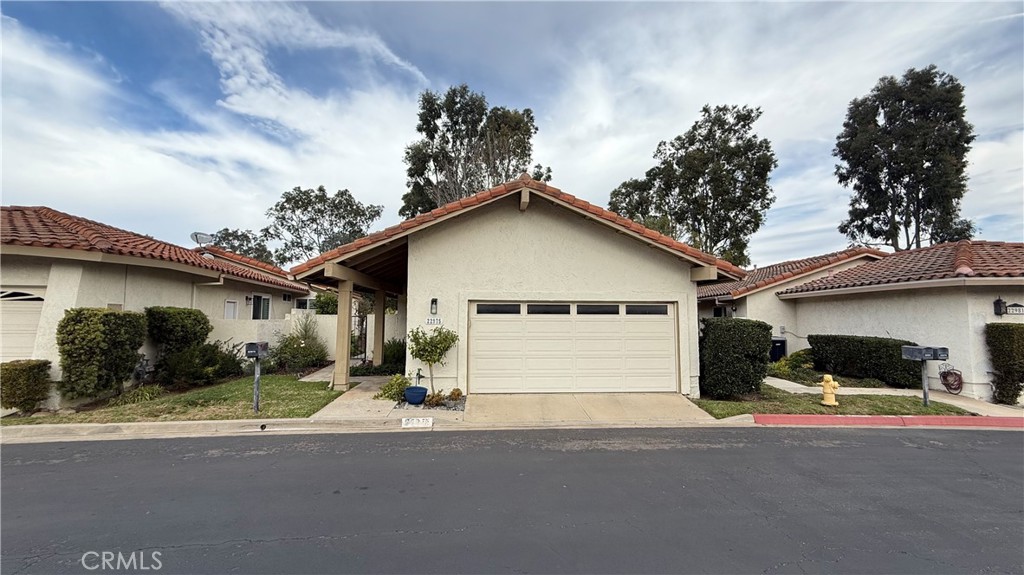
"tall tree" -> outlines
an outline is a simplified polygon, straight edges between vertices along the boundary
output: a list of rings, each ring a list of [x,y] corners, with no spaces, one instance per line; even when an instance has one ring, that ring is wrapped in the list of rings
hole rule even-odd
[[[654,154],[658,164],[648,171],[643,180],[628,180],[611,193],[610,209],[741,267],[749,264],[748,244],[750,236],[762,226],[766,212],[775,200],[769,181],[771,172],[778,165],[770,141],[755,134],[752,127],[762,114],[761,109],[744,106],[717,106],[713,109],[706,105],[702,109],[700,118],[682,135],[659,144]]]
[[[417,130],[423,137],[406,148],[404,158],[406,164],[409,190],[404,196],[400,215],[410,218],[433,209],[440,205],[466,197],[482,190],[513,179],[529,169],[532,159],[532,138],[538,131],[531,109],[518,110],[502,107],[489,108],[484,95],[470,90],[466,84],[450,88],[444,95],[427,90],[420,95]],[[551,177],[551,170],[536,164],[533,171],[534,177],[547,182]]]
[[[213,245],[226,249],[232,252],[256,259],[268,263],[274,264],[274,257],[267,245],[264,237],[250,230],[245,230],[224,228],[213,234]]]
[[[321,184],[316,190],[297,187],[283,193],[281,199],[265,213],[272,223],[261,231],[265,238],[280,241],[282,246],[274,250],[274,261],[280,265],[295,261],[309,259],[329,250],[354,240],[367,234],[370,225],[381,216],[384,206],[359,203],[348,190],[340,190],[330,196]]]
[[[853,189],[849,207],[849,217],[838,227],[852,242],[868,245],[888,245],[898,251],[938,242],[970,238],[976,231],[974,223],[960,217],[960,203],[967,190],[966,156],[975,137],[972,125],[965,119],[964,88],[957,79],[932,65],[921,70],[909,69],[900,79],[890,76],[881,78],[869,95],[850,101],[842,132],[838,135],[833,155],[839,159],[835,172],[840,184]]]

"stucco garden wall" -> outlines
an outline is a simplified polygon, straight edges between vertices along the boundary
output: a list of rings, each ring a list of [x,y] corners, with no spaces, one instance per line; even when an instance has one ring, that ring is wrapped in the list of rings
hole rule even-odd
[[[438,315],[445,327],[457,331],[461,342],[448,354],[448,364],[435,370],[435,387],[473,392],[471,382],[467,388],[468,358],[469,302],[478,300],[523,301],[651,301],[676,303],[678,321],[679,365],[682,392],[696,395],[698,373],[695,286],[690,280],[690,264],[555,205],[534,194],[525,213],[519,210],[519,196],[506,198],[409,237],[408,306],[408,329],[419,327],[430,329],[425,323],[432,297],[438,299]],[[409,356],[406,368],[415,372],[418,367],[427,368]]]
[[[949,347],[949,362],[962,371],[965,384],[963,395],[987,400],[991,398],[988,351],[984,341],[984,325],[990,322],[1024,322],[1023,316],[998,316],[994,314],[992,302],[999,296],[1008,301],[1024,302],[1024,287],[1004,286],[1000,287],[957,287],[888,291],[851,295],[805,298],[797,299],[797,332],[802,336],[813,334],[838,334],[888,337],[911,340],[919,344]],[[929,362],[930,388],[943,389],[938,381],[937,368],[939,362]],[[801,340],[803,349],[807,347],[806,340]]]

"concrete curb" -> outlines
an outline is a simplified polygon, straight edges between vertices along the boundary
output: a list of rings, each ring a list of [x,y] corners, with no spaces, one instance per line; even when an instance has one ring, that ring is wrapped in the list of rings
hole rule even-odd
[[[908,416],[812,415],[762,414],[755,414],[753,418],[755,423],[763,425],[815,426],[902,427],[941,427],[1007,429],[1024,429],[1024,418],[1013,417],[981,416]]]

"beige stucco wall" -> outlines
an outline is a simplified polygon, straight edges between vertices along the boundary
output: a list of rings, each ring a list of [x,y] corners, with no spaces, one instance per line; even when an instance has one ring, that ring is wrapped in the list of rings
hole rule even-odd
[[[984,339],[984,325],[990,322],[1024,322],[1024,316],[998,316],[994,314],[992,302],[999,296],[1009,302],[1024,302],[1024,286],[978,287],[954,287],[888,291],[852,295],[803,298],[796,300],[796,325],[793,329],[803,336],[811,334],[837,334],[888,337],[911,340],[923,345],[949,347],[949,362],[962,371],[965,384],[963,395],[983,399],[991,399],[990,376],[991,365]],[[942,389],[937,377],[937,362],[929,362],[930,388]],[[807,347],[806,340],[800,340],[803,348]]]
[[[268,324],[254,327],[258,336],[272,334],[275,323],[280,325],[292,308],[293,302],[283,302],[283,291],[228,279],[221,285],[199,285],[210,282],[212,278],[153,267],[93,262],[69,259],[27,256],[3,256],[0,260],[0,279],[4,287],[46,286],[45,296],[35,340],[33,358],[51,360],[51,378],[60,379],[59,354],[55,339],[56,329],[66,310],[77,307],[105,307],[118,304],[126,311],[141,311],[150,306],[172,306],[202,309],[216,324],[211,339],[228,339],[220,336],[236,332],[253,332],[253,326],[244,324]],[[251,321],[251,306],[246,306],[245,297],[254,293],[271,295],[271,318],[278,321]],[[238,329],[224,327],[224,301],[230,298],[238,302]],[[153,358],[154,352],[148,341],[140,351]]]
[[[681,393],[698,395],[697,333],[695,286],[690,280],[690,265],[668,254],[548,202],[534,194],[525,213],[519,210],[519,195],[498,201],[409,237],[408,305],[407,328],[432,328],[425,325],[431,298],[438,298],[438,315],[449,329],[457,331],[461,341],[448,356],[448,364],[435,370],[435,387],[473,392],[471,381],[467,389],[469,310],[471,301],[649,301],[674,303],[677,308],[680,386]],[[427,368],[409,356],[406,368],[414,372],[418,367]]]

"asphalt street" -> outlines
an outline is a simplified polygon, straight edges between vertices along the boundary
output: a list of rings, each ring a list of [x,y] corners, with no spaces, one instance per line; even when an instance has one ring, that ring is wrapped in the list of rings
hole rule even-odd
[[[234,437],[4,445],[0,470],[2,573],[632,573],[933,573],[1024,572],[1024,432],[975,430],[734,428],[720,429],[501,431]],[[103,552],[121,553],[123,564],[102,564]]]

